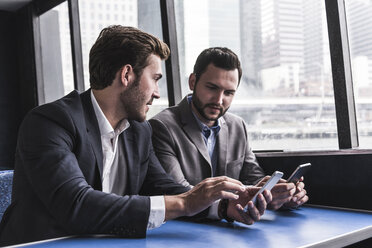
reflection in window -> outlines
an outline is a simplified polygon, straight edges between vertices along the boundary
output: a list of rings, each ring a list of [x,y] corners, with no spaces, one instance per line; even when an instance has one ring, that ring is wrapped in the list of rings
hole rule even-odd
[[[215,46],[224,46],[228,47],[238,54],[242,63],[243,77],[232,105],[229,111],[243,117],[248,125],[252,145],[255,150],[290,149],[304,149],[337,148],[337,138],[335,112],[328,40],[324,1],[270,0],[211,0],[205,1],[191,0],[185,1],[179,0],[175,2],[176,8],[176,19],[181,72],[182,89],[184,94],[189,93],[187,80],[197,56],[205,48]]]
[[[372,2],[369,0],[345,0],[346,13],[351,57],[353,82],[355,98],[356,102],[357,118],[359,138],[359,144],[361,148],[372,148]]]
[[[162,30],[159,0],[139,0],[135,1],[121,0],[105,0],[106,8],[102,9],[102,0],[80,0],[79,3],[80,18],[81,16],[80,22],[90,23],[89,28],[89,29],[81,29],[84,68],[85,88],[89,89],[89,69],[88,65],[89,61],[89,53],[90,49],[96,40],[101,30],[106,26],[119,24],[125,26],[133,26],[150,33],[162,39]],[[163,77],[159,82],[159,87],[161,98],[153,102],[153,106],[151,107],[147,117],[150,118],[164,108],[168,107],[165,67],[163,61]],[[99,16],[102,18],[97,18],[81,19],[85,16]],[[111,21],[113,16],[115,20]]]

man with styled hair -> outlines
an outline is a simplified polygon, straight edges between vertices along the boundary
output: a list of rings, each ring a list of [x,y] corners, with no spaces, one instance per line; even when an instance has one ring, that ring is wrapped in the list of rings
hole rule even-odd
[[[145,237],[147,229],[156,228],[166,221],[182,216],[192,216],[198,214],[202,217],[212,217],[225,212],[228,206],[220,205],[218,199],[231,199],[229,209],[235,209],[225,214],[231,218],[249,224],[259,220],[272,196],[268,191],[259,196],[257,208],[250,200],[258,188],[248,189],[239,181],[225,176],[205,179],[191,190],[177,183],[165,173],[154,153],[151,138],[151,126],[145,121],[147,112],[153,100],[159,98],[158,81],[162,76],[161,61],[167,59],[170,52],[167,45],[155,37],[136,28],[120,26],[116,25],[103,29],[91,50],[89,67],[91,89],[81,93],[74,91],[57,101],[40,106],[30,111],[23,121],[19,131],[15,163],[12,202],[4,214],[0,227],[0,245],[7,245],[71,235],[96,234],[110,234],[122,237]],[[248,212],[242,210],[248,204]]]
[[[193,71],[189,77],[189,87],[192,93],[188,95],[177,105],[164,110],[155,116],[149,121],[153,129],[153,143],[156,154],[165,170],[173,177],[175,181],[187,187],[191,188],[206,178],[225,175],[238,180],[247,185],[257,185],[261,186],[268,180],[269,176],[265,176],[264,172],[259,165],[248,141],[248,130],[243,119],[233,114],[227,112],[238,88],[242,74],[240,62],[237,55],[229,49],[224,47],[212,47],[201,52],[196,61]],[[272,190],[272,200],[268,206],[271,210],[283,207],[298,207],[308,200],[302,180],[296,184],[290,183],[281,180]]]

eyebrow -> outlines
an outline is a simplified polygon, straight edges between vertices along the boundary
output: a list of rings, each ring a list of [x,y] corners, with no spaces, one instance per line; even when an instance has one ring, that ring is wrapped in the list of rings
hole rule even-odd
[[[206,82],[207,85],[217,87],[218,89],[222,88],[217,85],[211,82]],[[236,89],[224,89],[224,91],[235,92],[236,92]]]

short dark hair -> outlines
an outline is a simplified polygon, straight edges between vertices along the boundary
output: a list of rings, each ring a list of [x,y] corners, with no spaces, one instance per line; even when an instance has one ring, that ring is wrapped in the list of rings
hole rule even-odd
[[[90,50],[89,58],[90,88],[98,90],[103,89],[112,84],[116,74],[121,67],[129,63],[133,68],[133,70],[137,77],[141,76],[143,70],[148,64],[148,58],[151,54],[158,55],[161,59],[165,60],[169,57],[170,51],[168,46],[163,42],[154,36],[150,34],[133,27],[127,27],[118,25],[114,25],[105,28],[101,31],[95,43]]]
[[[201,75],[205,72],[208,65],[212,63],[215,66],[227,70],[231,70],[238,69],[239,83],[242,75],[242,71],[240,62],[238,56],[232,51],[228,48],[224,47],[213,47],[205,49],[201,52],[196,61],[193,72],[196,78],[197,83]]]

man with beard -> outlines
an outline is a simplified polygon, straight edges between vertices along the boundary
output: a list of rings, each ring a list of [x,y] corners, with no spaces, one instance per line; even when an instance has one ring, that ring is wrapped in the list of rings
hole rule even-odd
[[[193,93],[185,97],[178,105],[162,111],[149,121],[153,129],[153,145],[157,156],[165,170],[179,183],[187,187],[191,188],[205,178],[225,175],[239,180],[246,185],[255,185],[262,186],[269,176],[265,176],[264,172],[257,162],[256,158],[249,145],[246,125],[243,119],[233,114],[227,112],[231,104],[241,79],[242,71],[237,55],[228,48],[215,47],[204,50],[198,57],[194,66],[194,70],[189,77],[189,88]],[[308,200],[302,179],[297,185],[281,180],[271,191],[273,199],[267,207],[274,210],[283,207],[298,207]]]
[[[249,200],[258,189],[247,189],[240,181],[226,177],[209,178],[196,185],[192,190],[174,182],[164,171],[154,153],[151,141],[151,127],[145,119],[148,110],[154,98],[159,98],[158,81],[162,76],[161,61],[167,59],[170,52],[167,45],[155,37],[135,28],[119,26],[111,26],[102,30],[90,53],[89,69],[91,89],[81,94],[75,91],[57,101],[37,107],[28,113],[20,128],[16,153],[12,202],[3,217],[0,227],[0,246],[71,235],[94,234],[110,234],[122,237],[145,237],[147,229],[158,227],[166,221],[181,216],[190,216],[200,213],[200,217],[217,215],[216,209],[220,211],[221,216],[250,224],[259,220],[272,196],[268,191],[259,196],[259,203],[257,207]],[[230,199],[230,205],[219,204],[218,199]],[[248,204],[248,212],[242,210]]]

